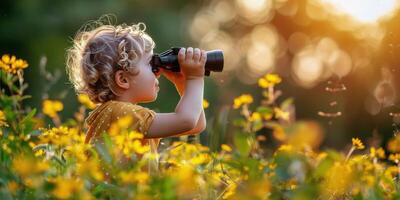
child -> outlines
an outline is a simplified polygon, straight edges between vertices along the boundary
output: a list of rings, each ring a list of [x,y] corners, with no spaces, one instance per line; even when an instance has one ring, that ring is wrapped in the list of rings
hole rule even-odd
[[[108,130],[111,124],[122,117],[128,115],[132,116],[133,120],[131,128],[144,134],[143,142],[149,144],[153,151],[157,148],[160,138],[200,133],[205,129],[206,121],[202,106],[204,85],[204,67],[206,60],[206,52],[197,48],[183,48],[179,51],[178,58],[181,69],[180,73],[160,69],[158,74],[153,73],[150,62],[155,44],[150,36],[145,32],[146,26],[142,23],[131,25],[122,24],[117,26],[109,25],[102,25],[92,30],[86,30],[78,32],[73,41],[73,45],[67,52],[67,72],[76,92],[88,94],[89,98],[98,105],[85,120],[85,125],[88,129],[85,142],[92,144],[101,140],[101,133]],[[181,98],[174,111],[169,113],[156,113],[152,110],[137,104],[156,100],[159,89],[158,77],[162,74],[175,85]],[[140,29],[142,24],[144,28]]]

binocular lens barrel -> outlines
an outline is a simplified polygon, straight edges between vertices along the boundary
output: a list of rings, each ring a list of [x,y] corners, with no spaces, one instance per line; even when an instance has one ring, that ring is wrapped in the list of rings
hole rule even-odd
[[[211,71],[218,72],[222,72],[224,63],[223,52],[220,50],[213,50],[211,51],[207,51],[207,61],[206,59],[205,69]]]
[[[179,72],[180,68],[178,60],[178,53],[181,48],[177,47],[175,47],[160,54],[157,54],[153,55],[152,61],[151,61],[153,69],[154,72],[158,71],[158,68],[162,68],[175,72]],[[206,52],[207,55],[207,59],[205,65],[205,76],[209,76],[211,71],[215,72],[219,72],[223,71],[224,60],[223,51],[221,50],[212,50]]]

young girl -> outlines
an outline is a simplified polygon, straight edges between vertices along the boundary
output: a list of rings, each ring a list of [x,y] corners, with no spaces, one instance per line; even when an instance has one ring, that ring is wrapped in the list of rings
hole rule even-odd
[[[179,51],[178,59],[181,69],[180,73],[160,69],[158,74],[153,73],[150,62],[155,44],[150,36],[145,32],[146,26],[142,23],[131,25],[122,24],[117,26],[109,25],[102,25],[90,30],[79,31],[73,41],[73,45],[67,52],[67,72],[76,92],[88,94],[89,98],[98,105],[85,120],[85,125],[88,129],[85,142],[92,144],[101,140],[101,133],[108,130],[113,122],[128,114],[134,119],[130,128],[144,134],[143,142],[149,144],[153,150],[157,148],[160,138],[200,133],[205,129],[206,121],[202,104],[203,98],[206,52],[197,48],[183,48]],[[162,74],[175,85],[178,92],[181,97],[173,113],[156,113],[152,110],[137,104],[156,100],[159,89],[158,77]]]

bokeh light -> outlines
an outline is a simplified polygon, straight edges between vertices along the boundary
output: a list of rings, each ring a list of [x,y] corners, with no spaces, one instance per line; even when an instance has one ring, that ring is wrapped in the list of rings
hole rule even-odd
[[[246,21],[244,22],[255,23],[262,23],[270,20],[274,17],[273,1],[267,0],[236,0],[235,3],[238,10],[238,14],[243,17]]]
[[[296,55],[293,61],[292,66],[292,74],[295,81],[299,84],[305,87],[311,87],[315,85],[320,79],[324,71],[324,66],[321,60],[316,56],[315,57],[314,51],[312,48],[308,48],[304,50],[303,50]]]
[[[371,23],[375,22],[381,18],[387,15],[392,13],[396,8],[397,1],[395,0],[351,0],[344,1],[342,0],[321,0],[322,2],[330,4],[340,12],[342,12],[351,16],[360,22]]]

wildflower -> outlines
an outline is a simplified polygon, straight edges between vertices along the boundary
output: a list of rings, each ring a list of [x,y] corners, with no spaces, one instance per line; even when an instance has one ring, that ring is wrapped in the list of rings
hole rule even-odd
[[[6,121],[5,115],[3,111],[0,110],[0,127],[4,126],[7,127],[8,125]]]
[[[234,106],[233,104],[234,109],[238,109],[241,105],[245,104],[249,104],[253,102],[253,97],[251,95],[247,94],[244,94],[234,99]]]
[[[288,145],[284,144],[280,146],[277,151],[284,151],[289,152],[293,150],[293,146],[292,145]]]
[[[19,71],[23,69],[28,67],[28,63],[24,60],[20,59],[16,59],[16,58],[14,55],[10,57],[10,55],[6,54],[2,56],[0,62],[0,69],[1,69],[8,73],[15,74]]]
[[[77,134],[76,132],[72,131],[68,127],[62,126],[58,127],[54,127],[51,129],[44,131],[39,137],[41,145],[42,144],[54,144],[62,146],[69,144],[73,134]]]
[[[221,148],[222,150],[227,152],[231,152],[232,150],[232,149],[229,145],[223,144],[222,143]]]
[[[324,186],[322,191],[323,199],[325,199],[330,196],[336,197],[345,194],[349,189],[353,181],[353,175],[351,167],[348,164],[339,162],[335,162],[331,168],[330,167],[327,173],[326,172],[325,178],[322,184]]]
[[[274,74],[266,74],[266,75],[258,80],[258,85],[262,88],[267,88],[271,86],[273,86],[280,83],[282,79],[278,76],[280,75]]]
[[[222,199],[227,199],[229,198],[236,193],[236,191],[237,185],[235,183],[231,183],[233,184],[230,184],[227,188],[226,192],[223,194]]]
[[[376,149],[373,147],[371,147],[370,150],[370,156],[373,158],[383,158],[381,159],[385,158],[385,152],[382,147],[381,147],[377,149]]]
[[[356,138],[352,138],[352,144],[355,149],[360,149],[360,150],[365,148],[365,147],[361,141],[360,139]]]
[[[101,164],[96,161],[98,160],[92,159],[91,159],[84,162],[80,163],[77,164],[77,173],[80,175],[84,175],[88,174],[96,180],[98,180],[99,181],[104,179],[104,176],[101,170],[100,169]]]
[[[143,172],[134,172],[132,171],[126,172],[123,171],[119,173],[119,176],[122,182],[122,183],[126,184],[145,183],[149,180],[149,176],[147,173]]]
[[[391,138],[387,144],[387,147],[390,152],[395,153],[400,152],[400,136],[399,134],[397,135],[393,138]]]
[[[42,149],[38,149],[40,150],[36,151],[34,155],[38,157],[44,155],[45,153],[46,152]]]
[[[399,162],[400,158],[400,154],[396,153],[397,154],[390,154],[388,158],[390,160],[396,163],[397,165]]]
[[[290,114],[289,112],[285,111],[282,110],[282,109],[275,107],[274,110],[276,118],[285,120],[289,120]]]
[[[50,179],[49,181],[53,183],[55,183],[56,187],[55,188],[52,192],[52,194],[56,197],[60,199],[68,199],[75,194],[83,190],[83,181],[79,179],[72,179],[59,176],[58,177]]]
[[[39,174],[45,171],[49,168],[49,163],[45,161],[37,161],[32,158],[30,158],[22,156],[18,156],[17,158],[13,159],[12,164],[12,166],[15,172],[20,175],[20,176],[25,177],[30,175]]]
[[[19,187],[18,183],[15,182],[15,181],[11,181],[7,183],[7,187],[8,191],[9,191],[14,194],[18,189]]]
[[[260,121],[262,119],[261,114],[257,112],[253,112],[249,119],[249,121],[253,122],[254,121]]]
[[[90,100],[88,95],[86,94],[79,94],[78,97],[78,101],[86,107],[90,109],[94,109],[96,106],[97,105]]]
[[[140,133],[135,131],[132,131],[128,133],[122,132],[114,137],[115,143],[119,149],[120,150],[127,156],[132,153],[144,154],[150,150],[150,146],[148,145],[143,145],[141,141],[140,140],[138,140],[143,138],[143,134]]]
[[[57,113],[58,112],[62,110],[63,110],[63,106],[62,102],[55,100],[44,100],[43,103],[43,110],[42,108],[43,113],[47,115],[52,118],[56,117]]]
[[[196,156],[192,157],[190,161],[195,165],[199,165],[202,164],[207,163],[211,160],[209,155],[205,153],[202,153],[198,154]]]
[[[80,161],[86,161],[87,159],[85,152],[90,149],[90,145],[83,142],[77,142],[76,139],[73,143],[73,141],[70,141],[68,145],[65,149],[65,155],[68,156],[78,159]]]
[[[203,103],[202,104],[204,109],[208,108],[209,106],[209,102],[205,99],[203,99]]]

